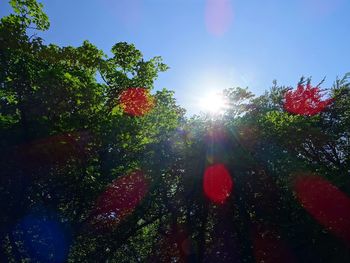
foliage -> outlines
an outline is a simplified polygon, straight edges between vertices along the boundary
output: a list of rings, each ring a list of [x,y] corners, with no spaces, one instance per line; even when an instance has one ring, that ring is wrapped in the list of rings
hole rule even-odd
[[[302,78],[296,90],[273,83],[272,88],[258,98],[246,88],[233,88],[223,91],[229,106],[222,116],[216,119],[204,114],[188,118],[174,98],[174,92],[164,89],[155,91],[153,86],[158,74],[169,69],[158,56],[145,61],[141,52],[132,44],[121,42],[113,45],[111,58],[87,40],[77,47],[61,47],[54,44],[45,45],[40,37],[27,35],[30,30],[45,30],[49,28],[49,22],[42,5],[34,0],[10,0],[15,13],[1,19],[0,28],[0,161],[1,170],[0,201],[2,215],[0,221],[0,262],[264,262],[298,261],[303,262],[348,262],[350,258],[346,222],[350,217],[346,209],[339,213],[345,218],[336,221],[337,209],[328,225],[326,212],[331,210],[317,203],[321,211],[305,206],[314,204],[316,197],[334,204],[320,187],[307,189],[313,180],[339,197],[339,207],[348,208],[350,159],[350,88],[349,75],[337,80],[329,93],[331,100],[327,100],[319,111],[306,114],[286,110],[286,102],[301,99],[303,106],[308,100],[301,95],[310,90],[318,102],[322,102],[322,97],[309,80]],[[203,188],[212,188],[205,179],[206,174],[213,179],[217,170],[224,171],[225,192],[216,203],[215,193],[206,194]],[[124,99],[131,89],[142,99],[132,101],[132,105],[146,103],[148,110],[128,111]],[[220,181],[215,181],[216,191],[220,194]]]

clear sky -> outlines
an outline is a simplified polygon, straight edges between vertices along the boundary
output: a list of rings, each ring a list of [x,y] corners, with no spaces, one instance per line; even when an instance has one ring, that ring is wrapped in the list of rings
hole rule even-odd
[[[276,79],[280,85],[294,86],[302,75],[312,76],[316,84],[326,75],[327,80],[323,87],[328,88],[338,76],[350,71],[350,0],[194,0],[42,0],[51,22],[51,28],[46,32],[41,34],[47,43],[78,46],[86,39],[108,53],[114,43],[124,41],[133,43],[142,51],[146,58],[160,55],[170,67],[169,71],[161,74],[156,83],[156,88],[160,89],[164,87],[175,91],[178,102],[188,110],[189,114],[199,113],[198,99],[213,91],[235,86],[248,87],[256,94],[260,94],[271,86],[272,80]],[[0,0],[0,17],[10,12],[5,0]]]

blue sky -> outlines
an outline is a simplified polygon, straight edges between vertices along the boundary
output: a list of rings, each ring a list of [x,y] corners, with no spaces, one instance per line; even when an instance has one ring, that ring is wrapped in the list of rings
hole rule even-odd
[[[187,0],[43,0],[43,4],[51,22],[51,29],[41,34],[47,43],[78,46],[86,39],[108,53],[114,43],[124,41],[133,43],[142,51],[146,58],[160,55],[170,67],[169,71],[161,74],[156,83],[156,89],[167,88],[175,91],[178,102],[191,114],[199,112],[198,100],[206,94],[234,86],[249,87],[255,94],[261,94],[271,86],[272,80],[276,79],[280,85],[295,86],[301,76],[312,76],[316,84],[326,75],[327,79],[323,87],[328,88],[337,76],[341,76],[350,71],[350,1],[345,0]],[[0,16],[7,14],[10,8],[1,0],[0,7]]]

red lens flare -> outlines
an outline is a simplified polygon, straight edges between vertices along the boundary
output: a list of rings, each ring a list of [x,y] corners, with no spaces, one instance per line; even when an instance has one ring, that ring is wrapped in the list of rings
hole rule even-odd
[[[329,99],[323,100],[321,90],[317,87],[313,87],[309,84],[305,85],[298,85],[297,89],[293,90],[287,91],[285,95],[285,100],[284,109],[289,112],[293,114],[308,116],[312,116],[317,114],[324,110],[334,99]]]
[[[269,263],[280,262],[284,262],[288,263],[297,262],[291,251],[285,242],[281,238],[280,234],[275,228],[262,225],[263,224],[254,224],[253,229],[254,227],[253,235],[254,233],[253,241],[254,253],[256,262],[264,262]]]
[[[121,93],[120,98],[120,103],[125,113],[134,116],[141,116],[146,114],[153,108],[154,104],[154,100],[151,96],[148,89],[142,88],[128,88]]]
[[[208,32],[215,36],[222,36],[228,29],[231,23],[233,16],[232,6],[231,5],[230,0],[207,0],[206,6],[205,17],[206,25]]]
[[[209,198],[212,202],[220,204],[224,203],[231,193],[233,186],[233,182],[231,177],[228,171],[223,164],[216,164],[206,168],[204,175],[203,182],[203,187],[205,195]]]
[[[329,182],[321,177],[313,175],[303,175],[298,177],[297,177],[294,183],[294,190],[299,201],[306,211],[312,215],[318,222],[335,235],[343,239],[350,244],[350,198]]]
[[[148,190],[148,183],[144,175],[141,171],[135,171],[130,174],[119,178],[115,180],[109,185],[105,191],[98,199],[94,210],[92,214],[92,223],[99,228],[106,228],[117,225],[122,220],[133,212],[137,205],[142,201]]]

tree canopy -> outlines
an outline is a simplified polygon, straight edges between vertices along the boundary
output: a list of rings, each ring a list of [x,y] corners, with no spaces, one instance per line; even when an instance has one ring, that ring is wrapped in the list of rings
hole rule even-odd
[[[174,98],[174,92],[166,89],[154,91],[154,82],[160,73],[169,69],[159,56],[147,60],[133,44],[122,42],[112,45],[110,57],[87,40],[77,47],[47,44],[36,34],[49,28],[50,24],[41,4],[34,0],[10,0],[14,13],[0,19],[0,161],[1,173],[0,196],[0,262],[350,262],[350,74],[338,79],[330,89],[322,90],[322,82],[315,86],[310,79],[302,77],[296,88],[278,85],[276,80],[270,89],[260,96],[256,96],[246,88],[235,87],[222,91],[228,104],[222,115],[213,117],[210,113],[187,117]]]

